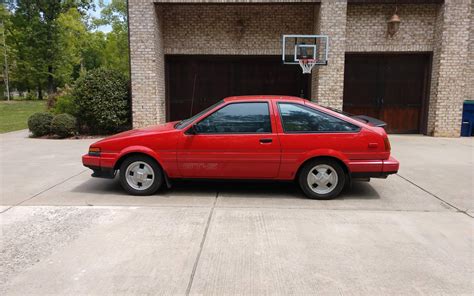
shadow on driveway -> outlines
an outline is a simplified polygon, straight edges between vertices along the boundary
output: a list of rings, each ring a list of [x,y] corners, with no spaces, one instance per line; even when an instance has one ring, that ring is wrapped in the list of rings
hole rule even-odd
[[[171,197],[175,195],[189,195],[206,193],[210,194],[214,192],[225,196],[271,198],[280,197],[284,198],[307,199],[296,183],[292,182],[262,181],[249,181],[209,180],[172,180],[172,188],[162,188],[154,195]],[[90,179],[74,188],[73,192],[103,195],[104,194],[111,194],[121,196],[129,196],[122,188],[117,177],[113,180],[101,179]],[[361,199],[365,200],[376,199],[380,199],[379,193],[373,188],[369,182],[354,182],[350,188],[346,187],[337,199]]]

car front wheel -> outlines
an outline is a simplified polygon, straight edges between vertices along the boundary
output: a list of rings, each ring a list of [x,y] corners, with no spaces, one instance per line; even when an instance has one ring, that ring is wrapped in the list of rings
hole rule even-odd
[[[302,169],[298,180],[301,188],[306,195],[310,198],[323,200],[332,199],[338,196],[344,186],[346,177],[341,165],[336,161],[329,159],[317,159],[307,162]]]
[[[135,155],[137,156],[132,156],[124,160],[120,167],[120,182],[123,188],[129,193],[133,195],[150,195],[156,192],[161,186],[163,182],[163,174],[162,170],[155,160],[147,156]]]

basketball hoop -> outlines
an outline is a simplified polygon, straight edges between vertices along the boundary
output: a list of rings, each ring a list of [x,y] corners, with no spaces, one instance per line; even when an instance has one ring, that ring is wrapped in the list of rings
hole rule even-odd
[[[303,74],[310,74],[314,66],[328,66],[329,37],[326,35],[296,35],[292,34],[288,35],[286,34],[282,36],[282,58],[283,64],[292,65],[300,65]]]
[[[299,59],[298,61],[301,68],[302,68],[303,74],[310,74],[312,70],[312,68],[316,65],[317,61],[314,59]]]

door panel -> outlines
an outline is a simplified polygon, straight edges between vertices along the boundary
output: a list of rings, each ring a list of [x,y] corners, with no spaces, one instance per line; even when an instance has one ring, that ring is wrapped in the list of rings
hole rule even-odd
[[[184,135],[180,141],[178,155],[178,164],[181,175],[186,178],[227,178],[231,179],[264,178],[274,178],[277,176],[280,164],[280,145],[278,137],[274,134],[262,133],[264,134],[254,134],[210,135],[201,134],[195,135]]]
[[[381,119],[387,123],[387,131],[393,133],[416,133],[420,132],[422,125],[423,104],[426,100],[427,74],[429,70],[429,54],[347,54],[345,67],[344,100],[344,110],[350,113],[366,115]]]
[[[278,173],[281,155],[279,138],[275,132],[275,123],[270,119],[274,117],[273,108],[269,101],[261,101],[237,102],[228,102],[204,118],[200,118],[198,123],[194,123],[193,134],[184,132],[179,142],[179,147],[177,157],[179,171],[183,177],[194,178],[225,178],[236,179],[259,178],[275,178]]]
[[[374,59],[368,59],[364,56],[356,56],[352,58],[346,58],[344,88],[344,96],[343,100],[344,104],[344,110],[354,114],[362,114],[373,117],[378,118],[380,117],[380,112],[377,99],[378,99],[378,87],[379,87],[377,78],[379,74],[378,60]]]
[[[424,78],[428,60],[425,55],[396,55],[383,59],[381,65],[383,72],[382,82],[383,86],[382,91],[383,104],[381,104],[381,119],[390,124],[389,129],[391,133],[416,133],[420,131],[420,117],[422,104],[424,97]]]

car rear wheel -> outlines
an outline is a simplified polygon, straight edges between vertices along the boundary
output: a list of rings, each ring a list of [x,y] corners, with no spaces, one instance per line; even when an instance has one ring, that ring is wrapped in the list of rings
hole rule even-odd
[[[146,156],[132,156],[124,160],[120,167],[120,182],[123,188],[129,193],[133,195],[150,195],[156,192],[160,188],[163,183],[163,174],[162,170],[155,160]]]
[[[298,180],[301,188],[308,198],[323,200],[332,199],[338,196],[345,184],[346,177],[341,165],[336,161],[329,159],[317,159],[307,162],[302,169]]]

